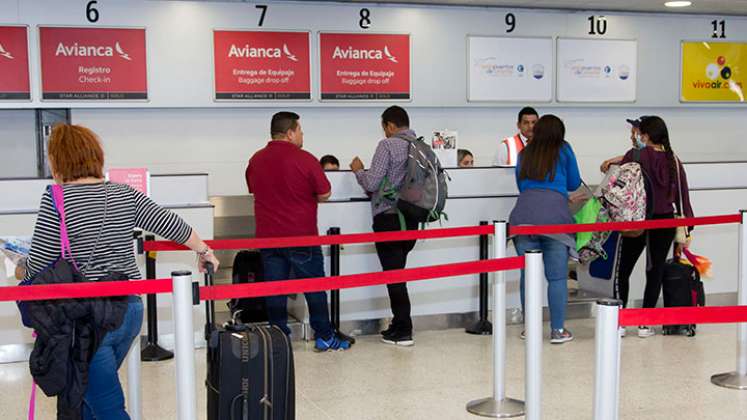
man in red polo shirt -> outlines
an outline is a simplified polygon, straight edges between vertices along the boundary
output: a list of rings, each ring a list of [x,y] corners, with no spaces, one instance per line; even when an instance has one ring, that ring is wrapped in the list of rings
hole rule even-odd
[[[303,150],[303,133],[298,115],[290,112],[279,112],[273,116],[271,124],[271,141],[251,158],[246,171],[246,181],[250,193],[254,195],[256,224],[256,237],[262,238],[318,235],[317,220],[318,202],[325,201],[331,196],[331,187],[317,159],[311,154]],[[325,273],[321,246],[265,249],[260,251],[264,268],[265,281],[323,277]],[[305,293],[310,315],[310,324],[315,333],[315,347],[316,351],[347,350],[352,345],[349,341],[341,338],[333,331],[329,316],[326,292]],[[274,296],[265,298],[270,323],[279,327],[289,336],[290,331],[287,325],[287,296]]]

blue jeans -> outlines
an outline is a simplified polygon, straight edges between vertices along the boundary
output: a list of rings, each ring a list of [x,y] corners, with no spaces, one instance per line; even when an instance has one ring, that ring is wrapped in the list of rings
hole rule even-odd
[[[268,249],[261,250],[265,281],[313,278],[324,277],[324,265],[321,247],[315,246],[313,247],[303,247]],[[311,326],[315,333],[315,338],[329,339],[333,336],[333,332],[329,316],[327,296],[326,292],[313,292],[304,294],[309,309]],[[287,295],[266,297],[266,305],[270,324],[280,327],[286,334],[290,335],[290,330],[287,325]]]
[[[551,328],[556,330],[564,328],[564,324],[568,298],[567,281],[569,251],[568,247],[559,241],[543,236],[519,236],[513,239],[518,255],[523,255],[530,250],[542,250],[545,275],[548,282],[548,301],[551,319]],[[525,270],[521,270],[520,286],[522,310],[524,309],[525,295]]]
[[[143,305],[141,299],[136,296],[130,296],[128,308],[121,326],[117,329],[106,334],[89,366],[88,387],[84,396],[83,415],[83,420],[129,420],[130,418],[125,410],[125,400],[121,385],[119,381],[118,370],[126,357],[134,339],[139,336],[143,319]]]

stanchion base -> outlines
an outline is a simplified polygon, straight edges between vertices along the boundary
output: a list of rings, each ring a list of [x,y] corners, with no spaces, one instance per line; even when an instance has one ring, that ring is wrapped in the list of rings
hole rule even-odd
[[[509,398],[498,401],[491,397],[473,401],[467,404],[467,411],[473,414],[485,417],[500,418],[511,418],[525,415],[525,404],[521,401]]]
[[[174,358],[174,353],[165,349],[154,343],[146,343],[141,352],[141,361],[150,362],[162,361],[167,360]]]
[[[490,321],[486,320],[479,320],[474,324],[466,328],[465,331],[466,333],[476,335],[492,335],[492,325]]]
[[[711,382],[716,385],[722,387],[739,390],[747,390],[747,375],[741,375],[736,372],[730,372],[728,373],[716,374],[711,377]]]

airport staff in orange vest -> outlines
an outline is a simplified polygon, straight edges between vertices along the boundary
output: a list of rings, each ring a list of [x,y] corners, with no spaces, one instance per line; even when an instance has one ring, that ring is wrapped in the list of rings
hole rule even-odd
[[[513,136],[504,138],[499,145],[494,161],[494,166],[516,166],[518,155],[533,137],[533,129],[535,124],[539,118],[537,111],[531,107],[525,107],[519,112],[517,126],[520,132]]]

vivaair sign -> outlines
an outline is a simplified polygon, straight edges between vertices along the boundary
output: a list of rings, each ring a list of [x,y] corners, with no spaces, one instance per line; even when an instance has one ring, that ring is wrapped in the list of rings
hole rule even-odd
[[[23,26],[0,26],[0,101],[26,100],[30,100],[30,83],[28,59],[28,40],[27,27]]]
[[[214,30],[214,54],[215,100],[311,100],[310,56],[309,32],[234,31],[224,30]]]
[[[39,27],[40,41],[42,88],[42,100],[148,100],[145,28],[83,28],[61,27]]]
[[[405,34],[320,33],[321,100],[411,100],[411,69],[410,36]]]

